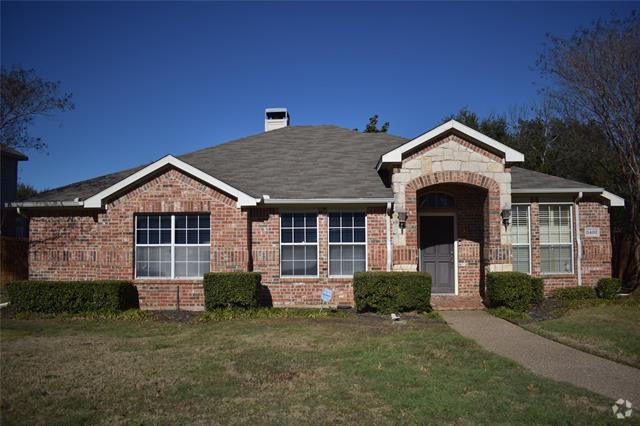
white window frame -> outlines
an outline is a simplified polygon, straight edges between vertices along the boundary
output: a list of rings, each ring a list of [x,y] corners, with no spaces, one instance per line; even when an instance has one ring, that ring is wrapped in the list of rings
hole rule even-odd
[[[178,214],[150,213],[135,213],[134,218],[134,280],[195,280],[197,279],[202,280],[204,276],[185,276],[175,277],[175,247],[209,247],[209,268],[211,271],[211,244],[212,238],[211,227],[211,215],[207,212],[201,213],[182,213]],[[171,276],[157,276],[151,277],[149,276],[139,277],[137,271],[137,261],[136,256],[138,247],[170,247],[171,251]],[[210,239],[209,243],[187,244],[175,244],[175,215],[181,216],[199,215],[205,215],[209,216],[209,224]],[[138,232],[137,221],[138,216],[171,216],[171,226],[170,230],[171,240],[171,244],[138,244],[137,237]],[[197,228],[198,230],[204,228]]]
[[[320,236],[318,223],[320,215],[317,211],[283,211],[278,215],[279,223],[278,242],[279,240],[279,277],[282,279],[294,279],[315,278],[319,278],[320,274],[320,261],[319,263],[320,255],[320,247],[319,242]],[[293,246],[291,247],[300,246],[316,246],[316,275],[282,275],[282,250],[283,246]],[[282,216],[287,214],[315,214],[316,218],[316,243],[310,243],[306,242],[300,243],[291,242],[289,243],[282,243]],[[304,228],[305,232],[305,241],[306,239],[306,217],[305,220],[305,224]]]
[[[520,247],[524,246],[528,246],[529,265],[529,269],[527,273],[530,275],[532,274],[532,250],[531,227],[531,207],[530,203],[512,203],[512,207],[517,206],[523,206],[527,207],[527,219],[528,227],[527,225],[528,237],[528,244],[520,243],[514,243],[512,238],[512,246]],[[512,226],[513,228],[513,221]],[[512,258],[513,261],[513,255]]]
[[[349,275],[332,275],[330,265],[331,258],[330,257],[330,250],[331,246],[356,245],[364,245],[365,249],[365,272],[368,271],[368,215],[366,211],[358,210],[334,210],[327,213],[327,275],[331,278],[353,278],[353,274]],[[330,214],[341,214],[343,213],[363,213],[365,217],[365,222],[364,226],[365,234],[365,241],[357,243],[353,242],[349,243],[339,242],[341,243],[332,243],[330,240]],[[342,229],[342,223],[339,228]]]
[[[573,204],[569,202],[540,202],[538,205],[538,233],[540,244],[539,243],[540,251],[540,271],[541,275],[549,276],[562,275],[570,276],[575,274],[574,249],[573,210]],[[563,205],[569,207],[569,219],[570,243],[559,244],[555,243],[542,243],[540,221],[542,206],[546,206],[549,205]],[[570,257],[571,261],[571,272],[542,272],[542,247],[549,247],[570,246],[571,248],[571,253]]]

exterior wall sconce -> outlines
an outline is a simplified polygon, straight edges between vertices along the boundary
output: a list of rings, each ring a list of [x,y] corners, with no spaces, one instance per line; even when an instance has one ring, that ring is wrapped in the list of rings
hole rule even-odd
[[[502,223],[504,226],[506,230],[510,222],[511,214],[511,207],[506,204],[505,204],[502,209],[500,214],[502,219]]]
[[[406,212],[402,211],[397,211],[398,215],[399,225],[400,229],[404,230],[406,226],[407,214]]]

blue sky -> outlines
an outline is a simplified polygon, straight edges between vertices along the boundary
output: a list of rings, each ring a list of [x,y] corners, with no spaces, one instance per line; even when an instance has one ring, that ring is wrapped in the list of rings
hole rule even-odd
[[[43,78],[60,81],[62,89],[73,93],[76,110],[38,121],[31,131],[50,145],[47,153],[27,152],[31,159],[20,167],[21,180],[41,190],[147,163],[168,154],[180,154],[263,131],[263,108],[288,106],[294,124],[335,124],[349,128],[363,127],[370,115],[377,114],[391,123],[390,133],[412,137],[439,124],[442,118],[466,106],[482,115],[508,113],[512,109],[533,104],[542,82],[534,66],[548,32],[563,37],[598,17],[609,17],[613,11],[625,16],[637,4],[629,3],[206,3],[45,2],[1,2],[1,65],[34,68]]]

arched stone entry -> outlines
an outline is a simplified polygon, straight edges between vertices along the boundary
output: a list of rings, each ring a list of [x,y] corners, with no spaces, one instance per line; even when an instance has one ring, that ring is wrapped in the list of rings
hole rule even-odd
[[[404,245],[396,245],[394,252],[394,269],[421,269],[421,242],[421,217],[431,214],[450,212],[455,216],[456,259],[455,266],[456,284],[455,293],[461,296],[477,296],[483,294],[484,272],[489,269],[497,269],[494,265],[510,263],[508,244],[501,245],[500,186],[491,178],[471,172],[438,172],[417,177],[406,184],[405,191],[406,224],[404,230]],[[439,208],[437,198],[435,202],[420,202],[435,192],[451,196],[454,206],[446,205],[452,201],[441,200]],[[430,221],[422,219],[423,226]],[[439,221],[446,225],[447,221]]]

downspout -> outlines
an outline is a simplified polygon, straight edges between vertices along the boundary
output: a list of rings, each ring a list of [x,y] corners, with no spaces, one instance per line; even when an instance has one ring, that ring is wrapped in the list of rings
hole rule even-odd
[[[391,234],[391,225],[392,203],[387,201],[386,214],[386,249],[387,253],[386,260],[387,260],[386,265],[386,270],[391,272],[392,268],[392,257]]]
[[[582,243],[580,233],[580,224],[579,201],[583,198],[583,193],[579,191],[578,197],[574,200],[575,210],[576,233],[577,253],[577,272],[578,286],[582,286],[582,280],[581,259],[583,255],[582,247]]]

